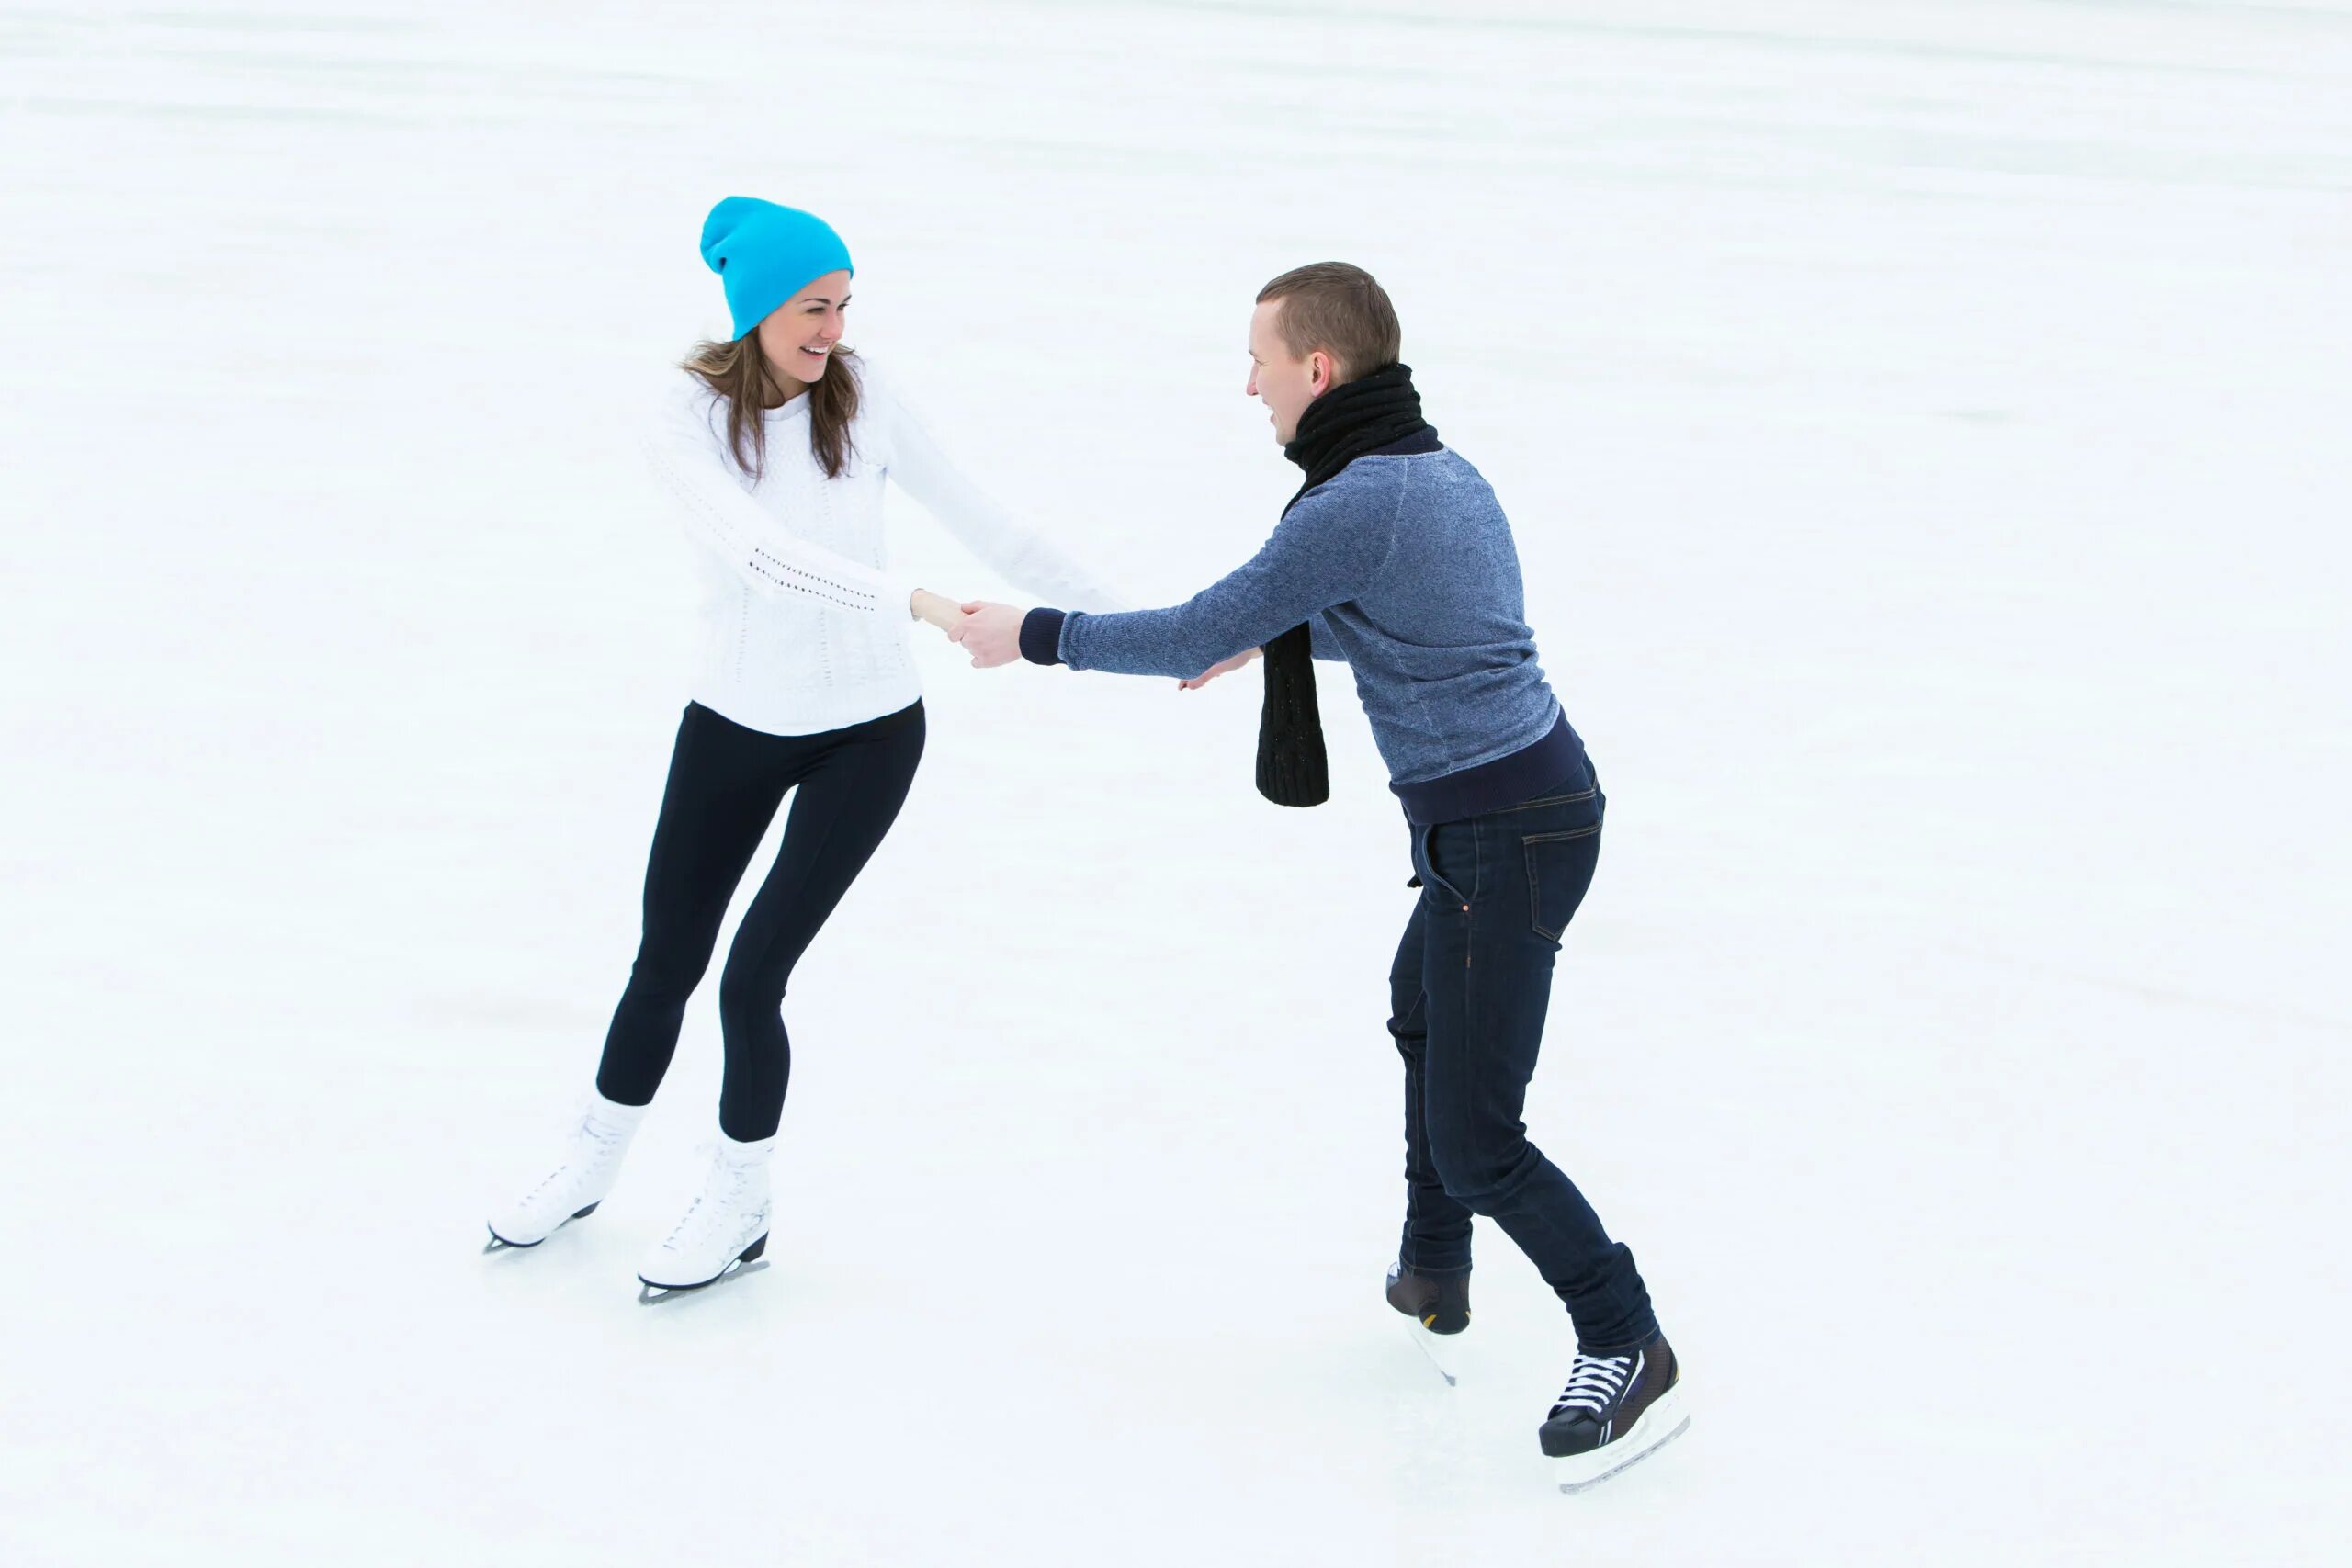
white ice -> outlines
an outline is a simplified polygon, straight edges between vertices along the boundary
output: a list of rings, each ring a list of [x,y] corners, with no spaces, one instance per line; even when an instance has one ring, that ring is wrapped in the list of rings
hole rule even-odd
[[[2346,1538],[2345,1105],[2351,1072],[2345,589],[2352,565],[2352,14],[2344,6],[1642,0],[1565,4],[424,5],[51,3],[0,10],[0,503],[6,517],[0,877],[0,1560],[27,1564],[2293,1562]],[[641,1309],[630,1269],[683,1194],[715,1100],[718,1040],[706,996],[620,1190],[539,1254],[482,1258],[481,1217],[585,1080],[633,949],[639,879],[683,687],[690,593],[680,540],[639,473],[627,423],[669,361],[721,319],[695,227],[731,191],[830,215],[859,256],[856,341],[919,386],[967,463],[1147,602],[1172,602],[1249,554],[1295,483],[1241,382],[1254,288],[1301,261],[1352,258],[1392,288],[1436,426],[1492,479],[1515,521],[1544,657],[1611,795],[1600,879],[1571,933],[1529,1123],[1634,1248],[1690,1371],[1690,1434],[1592,1494],[1559,1495],[1533,1438],[1573,1350],[1560,1307],[1498,1233],[1480,1231],[1476,1318],[1449,1391],[1379,1297],[1400,1207],[1399,1108],[1384,976],[1410,898],[1401,824],[1343,675],[1324,671],[1337,797],[1295,814],[1254,795],[1255,673],[1210,688],[965,664],[926,640],[932,750],[901,827],[800,971],[772,1266],[700,1299]],[[1009,593],[913,508],[896,512],[900,558],[947,592]]]

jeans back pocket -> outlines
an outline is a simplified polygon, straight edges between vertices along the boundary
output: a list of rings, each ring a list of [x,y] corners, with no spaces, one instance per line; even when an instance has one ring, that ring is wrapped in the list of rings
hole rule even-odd
[[[1586,894],[1596,869],[1600,823],[1597,822],[1570,830],[1522,835],[1521,841],[1529,889],[1531,926],[1535,934],[1556,946]]]

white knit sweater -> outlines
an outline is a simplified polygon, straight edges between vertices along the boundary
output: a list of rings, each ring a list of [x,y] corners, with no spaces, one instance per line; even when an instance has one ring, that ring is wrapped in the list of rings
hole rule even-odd
[[[811,451],[807,396],[767,412],[764,472],[755,484],[743,476],[726,446],[724,410],[701,380],[681,370],[662,396],[644,442],[655,475],[679,505],[703,586],[700,648],[691,694],[695,701],[747,728],[779,735],[808,735],[852,726],[901,710],[922,695],[909,642],[914,623],[908,601],[918,584],[887,567],[882,513],[884,480],[894,480],[991,568],[1044,603],[1083,609],[1116,609],[1119,602],[1059,550],[996,505],[945,458],[890,383],[860,357],[861,407],[851,429],[854,457],[838,478],[828,479]]]

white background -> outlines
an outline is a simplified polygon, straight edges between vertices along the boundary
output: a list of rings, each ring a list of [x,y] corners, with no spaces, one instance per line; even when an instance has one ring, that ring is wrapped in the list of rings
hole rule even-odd
[[[3,663],[0,1552],[16,1563],[1369,1563],[2311,1562],[2345,1529],[2343,1107],[2351,1040],[2344,605],[2352,479],[2352,15],[2340,6],[2055,3],[1103,4],[175,7],[161,3],[0,10]],[[631,1271],[682,1201],[716,1097],[718,1034],[707,995],[616,1195],[544,1250],[483,1258],[481,1221],[585,1082],[634,945],[639,881],[683,689],[691,603],[682,546],[637,466],[630,423],[671,360],[725,317],[694,244],[707,206],[741,191],[825,213],[859,259],[854,340],[921,389],[952,448],[1141,603],[1173,602],[1250,554],[1296,482],[1242,386],[1250,298],[1278,270],[1340,256],[1389,286],[1434,424],[1492,479],[1515,523],[1544,660],[1611,797],[1600,878],[1569,938],[1529,1123],[1634,1249],[1688,1369],[1690,1435],[1595,1493],[1560,1496],[1532,1438],[1573,1354],[1558,1303],[1490,1228],[1450,1391],[1378,1295],[1401,1204],[1398,1084],[1384,976],[1410,899],[1402,826],[1342,673],[1322,673],[1336,798],[1283,813],[1251,791],[1258,675],[1209,687],[964,664],[925,634],[932,749],[901,825],[797,976],[773,1267],[702,1297],[641,1309]],[[899,559],[951,594],[1011,594],[914,508],[894,509]]]

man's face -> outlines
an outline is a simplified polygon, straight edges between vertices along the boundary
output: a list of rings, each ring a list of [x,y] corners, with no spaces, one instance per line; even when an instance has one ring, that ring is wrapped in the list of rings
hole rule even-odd
[[[1302,357],[1294,356],[1279,331],[1279,314],[1285,301],[1277,299],[1256,305],[1248,335],[1251,369],[1245,391],[1269,408],[1275,441],[1285,446],[1295,437],[1298,422],[1310,403],[1333,385],[1333,362],[1328,351],[1315,350]]]

